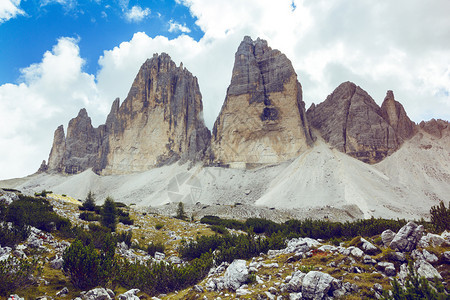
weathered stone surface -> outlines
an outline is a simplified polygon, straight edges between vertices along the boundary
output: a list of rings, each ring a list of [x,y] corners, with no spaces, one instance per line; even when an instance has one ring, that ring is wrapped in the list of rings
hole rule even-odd
[[[396,133],[397,141],[400,145],[405,140],[409,139],[417,132],[417,128],[415,123],[410,120],[405,111],[403,107],[399,102],[395,100],[393,92],[390,90],[388,90],[385,98],[382,104],[381,108],[381,112],[382,116],[392,127]]]
[[[442,138],[444,136],[450,136],[450,123],[447,121],[439,119],[430,119],[432,120],[426,122],[424,121],[420,122],[419,127],[426,132],[438,138]]]
[[[110,292],[107,289],[103,288],[95,288],[83,294],[82,297],[83,300],[107,300],[114,299],[114,294],[113,292],[111,296]]]
[[[118,298],[120,300],[137,300],[141,299],[136,295],[141,291],[138,289],[131,289],[124,293],[119,295]]]
[[[144,63],[134,81],[127,97],[120,107],[115,102],[106,124],[108,136],[108,149],[106,157],[107,164],[102,173],[106,174],[148,170],[155,166],[173,162],[180,158],[184,161],[198,161],[202,159],[210,138],[209,130],[204,125],[202,112],[203,106],[197,80],[190,72],[181,65],[178,68],[168,55],[164,53],[159,56],[155,55]]]
[[[312,141],[302,98],[302,89],[291,63],[287,57],[279,51],[271,49],[264,40],[258,39],[254,41],[249,37],[245,37],[241,43],[235,55],[235,60],[231,82],[221,111],[214,125],[211,146],[211,163],[227,165],[234,167],[244,167],[255,164],[277,163],[297,156],[305,150]]]
[[[248,271],[245,260],[234,260],[227,269],[223,277],[223,282],[224,288],[233,289],[231,290],[236,290],[247,280],[248,276]]]
[[[414,267],[417,271],[418,275],[422,277],[422,276],[429,280],[433,280],[436,276],[439,280],[442,280],[442,277],[439,273],[431,264],[424,260],[419,260],[414,263]]]
[[[387,229],[381,233],[381,238],[384,246],[388,246],[394,238],[396,234],[396,233],[389,229]]]
[[[70,121],[66,138],[62,125],[56,130],[47,168],[52,171],[74,174],[92,168],[97,174],[109,174],[128,173],[147,170],[157,166],[178,161],[176,160],[195,162],[202,160],[209,142],[210,134],[209,130],[205,127],[202,114],[203,108],[197,80],[192,74],[181,65],[178,68],[168,55],[164,53],[147,60],[142,66],[137,75],[126,99],[121,105],[119,99],[115,99],[105,124],[94,129],[85,109],[80,110],[78,116]]]
[[[331,95],[329,95],[325,101],[317,105],[311,105],[307,112],[308,119],[313,127],[317,128],[326,142],[339,150],[367,163],[376,163],[392,153],[398,148],[398,143],[394,128],[384,119],[380,108],[365,90],[351,82],[344,82],[335,89]]]
[[[302,284],[302,293],[303,299],[322,299],[326,297],[332,286],[332,281],[337,280],[330,275],[322,272],[316,271],[309,271],[304,278]]]
[[[424,227],[422,225],[418,225],[413,222],[409,222],[400,229],[394,238],[391,242],[389,246],[393,249],[402,252],[409,252],[413,250],[422,236],[424,231]]]

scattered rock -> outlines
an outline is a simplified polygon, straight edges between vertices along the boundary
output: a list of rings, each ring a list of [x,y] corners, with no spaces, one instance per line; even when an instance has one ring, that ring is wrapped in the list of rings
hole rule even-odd
[[[141,299],[136,295],[141,291],[138,289],[131,289],[124,293],[119,295],[118,298],[120,300],[137,300]]]
[[[82,299],[85,300],[110,300],[114,299],[114,294],[111,290],[103,288],[95,288],[83,294],[82,292]]]
[[[416,269],[419,276],[424,276],[424,277],[429,280],[433,280],[435,276],[436,277],[440,280],[442,280],[442,276],[439,273],[431,264],[424,260],[419,260],[415,262],[414,263],[414,268]]]
[[[409,252],[413,250],[422,236],[424,231],[424,227],[422,225],[418,225],[413,222],[409,222],[404,226],[402,227],[391,242],[389,247],[395,250],[402,252]]]
[[[392,230],[388,229],[389,230],[386,230],[381,233],[381,237],[383,244],[385,247],[389,246],[389,245],[394,238],[396,234]]]
[[[64,287],[64,288],[57,292],[56,295],[56,296],[61,297],[65,297],[69,292],[69,291],[67,287]]]
[[[330,290],[332,286],[332,282],[336,279],[331,276],[331,275],[317,271],[310,271],[304,278],[302,284],[302,295],[304,299],[323,299],[327,295]]]

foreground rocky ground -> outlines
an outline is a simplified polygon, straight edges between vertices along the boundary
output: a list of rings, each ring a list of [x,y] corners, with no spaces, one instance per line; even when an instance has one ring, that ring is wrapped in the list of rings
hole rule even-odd
[[[381,235],[363,238],[359,237],[339,243],[307,238],[296,238],[288,240],[284,249],[274,250],[248,260],[235,260],[231,263],[223,263],[212,268],[207,277],[195,286],[169,294],[151,297],[136,289],[128,290],[118,286],[112,290],[102,286],[92,290],[81,291],[75,288],[61,270],[63,263],[62,254],[72,241],[62,239],[53,234],[33,228],[27,240],[14,248],[0,247],[0,262],[12,257],[37,257],[43,265],[43,273],[34,279],[35,284],[30,287],[18,290],[17,294],[4,299],[187,299],[323,299],[340,298],[345,299],[380,298],[383,292],[391,289],[391,283],[394,278],[404,283],[408,273],[408,259],[412,264],[412,268],[420,275],[431,281],[436,277],[447,288],[450,271],[450,233],[446,231],[439,235],[427,233],[421,225],[410,222],[397,232],[386,230]],[[182,239],[189,241],[200,235],[210,235],[214,233],[205,225],[198,222],[187,222],[172,218],[149,213],[147,211],[127,208],[135,222],[131,227],[119,223],[117,232],[133,230],[133,243],[142,244],[158,241],[163,242],[166,246],[164,253],[156,252],[153,257],[141,250],[131,249],[124,243],[119,244],[116,250],[116,255],[132,261],[163,261],[174,264],[184,264],[177,251]],[[77,200],[50,194],[49,199],[57,213],[70,219],[72,223],[87,226],[88,222],[80,221]],[[14,200],[14,194],[3,192],[3,199]]]

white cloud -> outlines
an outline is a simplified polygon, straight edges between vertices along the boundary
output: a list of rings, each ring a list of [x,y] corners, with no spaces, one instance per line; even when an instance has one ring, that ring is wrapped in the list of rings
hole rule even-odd
[[[169,27],[168,31],[171,32],[177,32],[179,31],[185,33],[189,33],[192,31],[185,25],[187,24],[183,24],[183,25],[175,21],[171,20],[169,22]]]
[[[19,8],[21,0],[4,0],[0,1],[0,24],[7,21],[12,18],[14,18],[18,15],[25,15],[25,12],[21,9]]]
[[[75,116],[80,108],[87,107],[89,113],[95,116],[101,115],[102,120],[107,108],[98,95],[94,76],[82,72],[84,61],[79,55],[79,49],[77,45],[77,40],[69,38],[60,38],[52,50],[45,53],[41,62],[30,66],[22,70],[22,82],[18,84],[5,84],[0,86],[0,120],[2,120],[2,129],[0,133],[0,155],[1,159],[0,172],[0,178],[22,176],[35,172],[43,159],[47,159],[52,142],[54,129],[59,125],[68,123],[69,119]],[[2,164],[8,164],[7,168]]]
[[[126,9],[125,12],[125,19],[129,22],[139,22],[143,20],[145,18],[150,15],[151,11],[149,8],[142,9],[140,6],[134,6],[130,9]]]
[[[450,119],[450,21],[446,14],[450,9],[450,1],[438,0],[429,3],[419,0],[399,0],[395,2],[346,1],[340,0],[294,1],[294,11],[291,0],[229,0],[218,5],[216,1],[204,0],[177,0],[188,7],[204,35],[198,42],[184,34],[171,40],[163,36],[150,37],[141,32],[135,33],[132,39],[104,52],[99,61],[100,70],[95,76],[82,72],[83,63],[76,41],[71,39],[60,39],[52,51],[45,54],[41,62],[23,70],[23,83],[0,86],[0,120],[6,120],[7,130],[0,132],[0,143],[9,147],[0,147],[0,157],[15,163],[7,167],[15,170],[8,172],[0,165],[0,177],[18,176],[37,169],[41,160],[48,157],[55,128],[75,117],[80,107],[86,107],[97,125],[104,122],[111,103],[116,97],[125,98],[141,64],[155,53],[167,52],[177,64],[181,63],[197,77],[203,98],[205,123],[211,128],[222,106],[231,77],[235,51],[245,35],[267,39],[270,46],[286,54],[292,62],[302,86],[307,107],[313,102],[321,102],[342,82],[350,80],[361,86],[380,104],[388,89],[393,89],[396,97],[404,106],[407,112],[415,122],[433,117]],[[128,1],[124,0],[121,5],[125,12],[128,8]]]
[[[41,0],[41,6],[44,6],[56,3],[61,5],[68,11],[73,9],[78,5],[77,0]]]

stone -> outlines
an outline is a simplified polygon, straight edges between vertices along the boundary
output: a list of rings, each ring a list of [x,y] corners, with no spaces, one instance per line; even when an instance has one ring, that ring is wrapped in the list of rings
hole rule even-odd
[[[355,256],[355,257],[359,258],[363,257],[364,253],[362,250],[356,247],[353,247],[351,251],[351,255]]]
[[[165,256],[165,254],[160,252],[155,252],[154,257],[156,260],[164,260]]]
[[[420,129],[421,129],[427,133],[439,139],[440,139],[445,136],[450,136],[450,124],[449,122],[444,120],[438,119],[437,120],[433,118],[429,121],[425,122],[425,121],[420,122],[419,125]]]
[[[434,254],[430,252],[425,249],[423,249],[422,253],[424,258],[428,263],[433,264],[437,262],[438,262],[438,257]]]
[[[427,235],[422,236],[422,237],[418,243],[417,247],[425,248],[431,246],[433,247],[440,246],[446,241],[444,238],[439,235],[430,233],[425,234]]]
[[[394,264],[390,262],[378,262],[376,266],[377,269],[382,271],[388,276],[395,276],[396,274],[396,270]]]
[[[275,300],[275,296],[269,292],[267,291],[265,291],[264,294],[268,300]]]
[[[442,280],[442,276],[439,273],[431,264],[424,260],[419,260],[415,262],[414,263],[414,267],[417,271],[418,275],[422,277],[422,276],[429,280],[433,280],[436,276],[439,280]]]
[[[400,144],[414,136],[417,131],[417,127],[415,123],[411,121],[403,107],[399,102],[395,100],[393,92],[394,91],[388,90],[385,98],[381,106],[381,114],[384,119],[389,123],[396,133],[397,143]]]
[[[236,291],[236,296],[241,297],[239,296],[244,296],[252,293],[248,290],[243,288],[238,288]]]
[[[56,296],[61,297],[65,297],[69,292],[69,291],[67,287],[64,287],[64,288],[57,292],[56,295]]]
[[[82,299],[85,300],[110,300],[114,299],[114,295],[112,298],[111,296],[105,288],[96,288],[89,290],[89,291],[82,295]]]
[[[381,251],[375,246],[371,243],[365,239],[363,238],[360,239],[362,243],[361,247],[364,252],[369,254],[373,255]]]
[[[10,295],[8,299],[9,300],[24,300],[26,299],[22,298],[16,294],[12,294],[14,295]]]
[[[368,163],[375,163],[380,161],[398,149],[398,144],[396,134],[394,128],[383,118],[381,109],[367,92],[352,82],[345,82],[340,85],[327,97],[325,101],[317,105],[312,104],[307,111],[307,116],[312,127],[317,128],[325,141],[338,150],[362,161]]]
[[[424,231],[424,227],[422,225],[418,225],[413,222],[409,222],[401,228],[389,245],[390,248],[402,252],[409,252],[413,250],[422,236]]]
[[[116,99],[113,103],[105,124],[97,128],[93,127],[85,109],[80,110],[78,116],[70,121],[65,137],[62,125],[55,132],[53,144],[48,161],[48,171],[54,171],[69,174],[76,174],[91,167],[95,173],[104,175],[129,173],[148,170],[154,167],[172,163],[178,160],[183,163],[188,161],[192,163],[203,160],[210,138],[210,133],[204,124],[202,99],[197,80],[190,72],[181,65],[177,67],[168,54],[163,53],[159,55],[156,54],[142,65],[124,102],[120,105],[120,100]]]
[[[333,280],[336,280],[331,275],[317,271],[309,271],[304,278],[302,284],[302,295],[304,299],[322,299],[327,295],[330,290]]]
[[[372,257],[368,255],[364,255],[363,259],[363,263],[366,264],[376,264],[376,262],[373,258],[372,260]]]
[[[295,271],[291,276],[289,280],[286,284],[286,287],[285,287],[288,292],[301,292],[302,290],[302,284],[303,280],[306,275],[307,274],[300,271]]]
[[[302,298],[302,293],[300,292],[298,293],[290,293],[289,296],[289,300],[301,300]]]
[[[381,238],[384,246],[389,246],[389,245],[394,238],[396,234],[396,233],[389,229],[387,229],[381,233]]]
[[[297,156],[307,150],[313,141],[311,135],[302,98],[302,88],[292,65],[288,58],[278,50],[271,49],[265,40],[258,39],[254,41],[247,35],[238,48],[235,58],[231,81],[221,112],[215,122],[212,135],[210,160],[212,164],[241,168],[254,165],[271,164],[285,161]]]
[[[442,255],[444,262],[449,263],[450,263],[450,251],[447,251],[442,254]]]
[[[60,269],[62,269],[64,261],[62,257],[56,257],[55,259],[50,262],[50,264],[51,268],[59,270]]]
[[[227,288],[232,290],[236,290],[248,279],[248,275],[249,275],[245,260],[234,260],[227,268],[223,277],[223,282],[224,288]]]
[[[131,289],[124,293],[119,295],[118,298],[120,300],[137,300],[141,299],[136,295],[141,291],[138,289]]]

